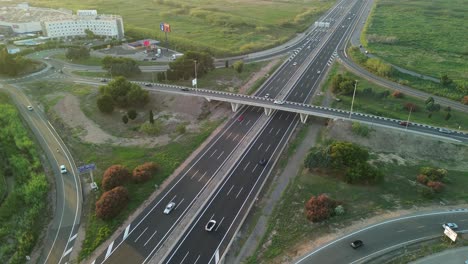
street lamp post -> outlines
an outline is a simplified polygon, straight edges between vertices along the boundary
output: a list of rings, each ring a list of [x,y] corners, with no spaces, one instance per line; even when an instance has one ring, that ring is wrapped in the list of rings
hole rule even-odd
[[[355,80],[355,85],[353,93],[352,101],[351,106],[349,117],[349,119],[351,119],[353,108],[353,107],[355,96],[356,91],[357,87],[357,82],[359,81]]]
[[[412,111],[413,107],[410,107],[410,110],[406,124],[405,130],[406,129],[407,129],[409,125],[410,116]]]
[[[195,66],[195,88],[198,88],[197,72],[197,60],[194,60]]]

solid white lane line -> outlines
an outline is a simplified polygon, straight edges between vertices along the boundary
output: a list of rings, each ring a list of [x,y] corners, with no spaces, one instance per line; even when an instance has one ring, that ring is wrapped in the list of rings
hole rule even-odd
[[[244,168],[243,170],[244,172],[249,165],[250,165],[250,161],[249,161]]]
[[[69,242],[73,240],[77,237],[77,232],[76,234],[72,236],[69,240]]]
[[[192,180],[199,171],[198,169],[191,177]]]
[[[225,138],[228,139],[231,137],[232,133],[233,132],[229,133],[229,135]]]
[[[222,223],[225,218],[226,217],[223,217],[216,228],[215,231],[217,231],[219,227],[220,227]]]
[[[228,196],[234,187],[234,185],[232,185],[230,189],[226,195],[227,196]]]
[[[205,173],[199,178],[198,182],[199,182],[203,179],[207,172],[206,170]]]
[[[213,150],[215,151],[210,155],[210,159],[217,151],[217,149]]]
[[[271,145],[270,143],[265,151],[265,152],[269,152],[268,151],[271,146]]]
[[[239,134],[238,134],[233,138],[233,142],[234,141],[238,138]]]
[[[184,197],[176,206],[174,209],[174,210],[178,209],[176,208],[180,206],[178,205],[181,205],[183,203],[184,199]]]
[[[252,171],[253,172],[254,172],[258,165],[259,164],[256,164]]]
[[[144,246],[146,246],[153,237],[157,232],[157,230],[155,230],[155,231],[146,242],[145,244],[144,242]]]
[[[188,251],[182,260],[181,263],[182,264],[184,260],[185,260],[189,253],[189,251]]]
[[[222,153],[218,156],[217,161],[224,153],[224,151],[222,151]]]
[[[125,240],[128,236],[131,224],[129,224],[126,228],[124,233],[123,240]]]
[[[261,146],[262,148],[263,143],[261,143],[258,148],[257,150],[260,150]]]
[[[426,226],[422,225],[417,227],[419,229],[420,228],[424,228]]]
[[[106,260],[110,255],[111,254],[114,242],[113,240],[109,246],[108,246],[105,257],[104,259]]]
[[[146,227],[140,235],[136,238],[134,242],[136,243],[143,234],[147,231],[148,227]]]
[[[235,198],[237,199],[241,192],[242,192],[243,188],[243,186],[239,191]]]
[[[398,233],[406,231],[404,229],[402,230],[397,231]]]
[[[194,263],[195,264],[197,263],[201,255],[198,255],[198,256]]]

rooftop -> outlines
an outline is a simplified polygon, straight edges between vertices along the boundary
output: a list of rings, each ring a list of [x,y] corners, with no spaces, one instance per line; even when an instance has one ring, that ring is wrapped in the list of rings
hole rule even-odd
[[[67,10],[57,10],[45,8],[40,8],[26,7],[28,8],[17,6],[5,6],[0,8],[0,21],[12,23],[18,23],[39,22],[43,17],[56,16],[60,16],[71,15],[71,11]]]

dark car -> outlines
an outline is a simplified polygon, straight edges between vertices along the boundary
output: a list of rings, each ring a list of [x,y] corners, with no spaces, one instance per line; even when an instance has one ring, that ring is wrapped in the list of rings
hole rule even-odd
[[[356,240],[354,241],[350,243],[352,244],[350,244],[353,249],[356,249],[364,245],[363,243],[364,242],[360,240]]]
[[[189,91],[189,89],[185,87],[180,89],[183,91]]]
[[[404,126],[408,126],[412,124],[406,121],[401,121],[400,120],[399,125]]]
[[[101,82],[107,82],[107,80],[105,79],[101,79]]]
[[[264,166],[267,164],[267,160],[268,159],[265,158],[261,159],[258,163],[259,165]]]
[[[146,83],[145,86],[148,87],[152,87],[152,84],[150,83]]]
[[[152,57],[151,60],[157,60],[157,57]]]
[[[144,58],[143,61],[149,61],[148,58]]]

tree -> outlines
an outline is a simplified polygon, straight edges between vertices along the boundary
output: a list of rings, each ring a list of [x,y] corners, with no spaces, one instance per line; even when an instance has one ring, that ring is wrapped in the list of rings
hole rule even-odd
[[[452,82],[452,81],[448,76],[447,74],[443,74],[442,76],[441,74],[440,81],[441,85],[443,86],[447,86],[451,84]]]
[[[404,107],[407,111],[416,112],[417,110],[417,105],[413,104],[415,103],[408,102],[406,103],[405,103]]]
[[[197,78],[201,78],[203,76],[209,71],[214,70],[214,60],[209,54],[204,52],[199,52],[189,51],[174,61],[169,64],[170,69],[166,72],[167,74],[167,79],[172,80],[178,80],[182,79],[187,80],[195,77],[195,70],[194,72],[195,65],[195,61],[197,66]]]
[[[229,62],[227,59],[225,62],[225,68],[229,68]]]
[[[137,117],[138,113],[137,114],[136,110],[132,109],[128,111],[127,112],[128,118],[132,120],[133,120]]]
[[[152,110],[150,110],[149,113],[149,121],[152,125],[154,122],[154,116]]]
[[[86,34],[86,38],[90,39],[94,39],[96,36],[93,31],[89,29],[85,29],[84,32]]]
[[[129,200],[129,195],[127,189],[121,186],[118,186],[102,194],[100,198],[96,203],[96,216],[104,220],[108,220],[113,218],[119,214],[126,206]]]
[[[334,215],[334,208],[336,207],[337,203],[324,194],[320,194],[318,197],[313,196],[309,199],[305,205],[305,211],[307,219],[312,222],[319,222],[325,220]]]
[[[447,112],[445,116],[445,120],[448,121],[451,117],[451,113],[449,112]]]
[[[149,92],[143,89],[136,84],[130,82],[123,77],[117,77],[110,82],[106,85],[99,88],[99,95],[110,95],[116,105],[120,107],[135,106],[142,106],[146,105],[149,101]]]
[[[104,113],[112,113],[114,109],[114,101],[110,95],[106,94],[99,96],[99,98],[97,100],[97,105],[99,110]]]
[[[105,56],[102,60],[103,69],[107,70],[109,74],[111,74],[115,76],[123,76],[128,77],[136,75],[141,73],[141,71],[136,61],[132,59],[128,58],[118,58],[109,56]]]
[[[367,161],[369,157],[369,152],[365,149],[353,143],[347,142],[335,142],[330,146],[330,150],[331,164],[333,169],[339,169],[345,167],[351,167],[357,164]]]
[[[392,94],[393,97],[396,98],[403,98],[404,96],[404,94],[400,91],[394,91]]]
[[[237,73],[241,73],[243,70],[244,62],[241,60],[234,62],[233,67],[236,71]]]
[[[427,184],[427,186],[433,190],[434,192],[438,192],[437,193],[442,191],[444,187],[444,184],[438,181],[429,181]]]
[[[468,105],[468,95],[463,97],[461,102],[466,105]]]
[[[343,80],[343,78],[342,74],[337,74],[332,78],[331,85],[331,89],[333,93],[338,94],[340,91],[340,85]]]
[[[363,162],[361,162],[349,168],[345,175],[345,181],[348,183],[352,184],[357,183],[374,184],[382,181],[383,177],[382,173],[376,169],[377,168],[371,166],[370,164]]]
[[[102,180],[102,188],[105,190],[109,190],[114,188],[117,186],[123,185],[130,177],[130,173],[124,166],[120,165],[113,165],[106,169],[104,173]]]
[[[428,180],[427,176],[423,174],[419,174],[416,179],[418,183],[419,182],[421,184],[426,185],[428,181]]]
[[[127,124],[129,120],[127,116],[128,115],[124,115],[123,117],[122,115],[122,120],[124,124]]]
[[[431,96],[430,98],[429,96],[427,100],[426,98],[425,105],[431,104],[432,102],[432,105],[435,101],[433,97]]]
[[[143,164],[136,167],[133,171],[133,181],[139,183],[148,181],[159,169],[159,165],[155,163],[151,162],[147,162]]]
[[[0,74],[4,74],[10,76],[16,76],[20,74],[22,72],[30,65],[31,65],[31,60],[27,59],[24,57],[18,54],[9,54],[6,46],[2,45],[0,45]]]

